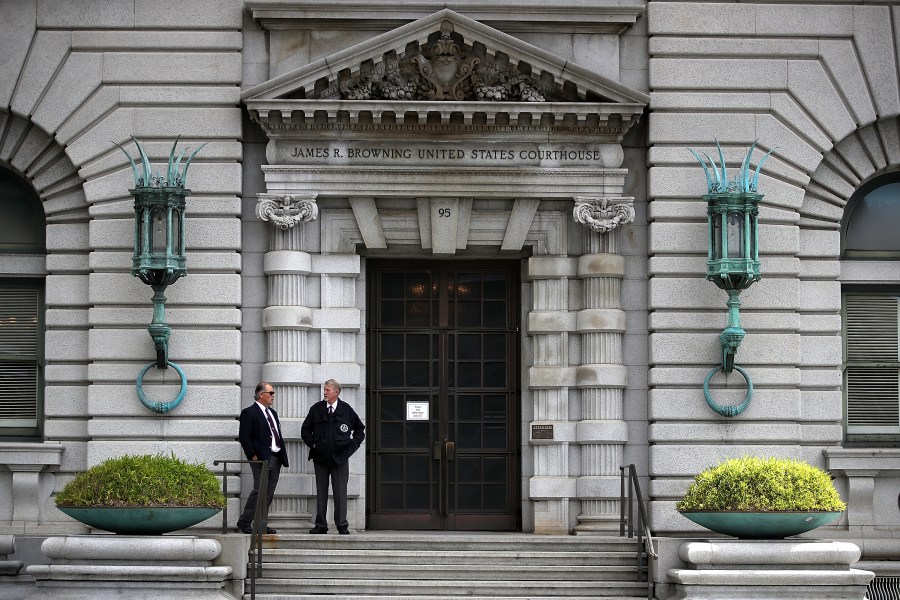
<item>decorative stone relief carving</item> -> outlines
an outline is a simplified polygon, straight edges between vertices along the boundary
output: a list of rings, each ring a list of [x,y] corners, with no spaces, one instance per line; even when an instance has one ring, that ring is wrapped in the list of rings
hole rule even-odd
[[[270,222],[282,230],[293,228],[297,224],[316,220],[318,213],[318,207],[315,201],[315,196],[300,196],[265,194],[258,194],[256,214],[260,220]]]
[[[632,222],[635,216],[632,197],[603,197],[599,198],[587,197],[576,197],[573,212],[573,216],[576,222],[586,225],[595,232],[606,233],[620,226]]]
[[[321,97],[336,97],[351,100],[441,100],[460,101],[464,100],[501,101],[516,99],[526,102],[542,102],[551,90],[528,74],[519,72],[514,66],[497,64],[490,56],[481,57],[470,52],[453,35],[453,26],[448,20],[441,24],[441,37],[423,51],[407,57],[386,57],[383,63],[370,71],[340,85],[338,90],[330,86]]]

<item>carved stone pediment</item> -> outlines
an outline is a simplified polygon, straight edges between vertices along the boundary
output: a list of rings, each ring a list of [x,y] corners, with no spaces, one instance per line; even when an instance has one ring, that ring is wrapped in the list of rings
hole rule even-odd
[[[536,79],[529,73],[519,72],[514,65],[498,63],[495,57],[466,46],[460,36],[456,35],[451,20],[441,22],[440,37],[429,38],[429,43],[418,52],[401,56],[387,55],[379,66],[367,72],[362,72],[329,91],[344,100],[363,100],[496,101],[519,100],[525,102],[542,102],[549,98],[561,100],[561,90],[554,90],[554,86]]]
[[[351,129],[361,124],[374,128],[415,119],[427,125],[460,123],[478,126],[491,125],[496,114],[498,126],[533,128],[539,123],[576,130],[595,131],[609,127],[614,136],[622,135],[639,118],[650,97],[509,35],[450,10],[444,9],[249,89],[242,94],[252,116],[272,134],[281,135],[288,131],[338,125]]]

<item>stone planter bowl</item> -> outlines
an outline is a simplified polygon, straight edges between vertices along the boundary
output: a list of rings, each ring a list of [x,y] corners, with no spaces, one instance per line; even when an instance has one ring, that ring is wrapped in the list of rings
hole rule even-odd
[[[157,535],[186,528],[201,522],[217,514],[222,509],[207,507],[72,507],[58,506],[59,510],[71,517],[91,527],[119,534],[142,535]]]
[[[734,537],[746,539],[780,539],[801,534],[835,521],[840,517],[843,511],[829,512],[798,512],[788,511],[778,512],[716,511],[685,511],[679,513],[684,517],[712,531]]]

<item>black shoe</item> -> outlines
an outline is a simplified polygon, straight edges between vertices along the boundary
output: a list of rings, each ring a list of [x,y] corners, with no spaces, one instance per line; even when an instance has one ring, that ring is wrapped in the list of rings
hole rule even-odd
[[[342,535],[349,535],[350,533],[348,528],[341,528],[337,531]]]
[[[328,530],[326,528],[320,527],[317,526],[308,531],[311,534],[326,534]]]
[[[244,534],[251,534],[252,530],[250,526],[248,526],[238,523],[236,527],[238,531]]]
[[[277,532],[277,530],[269,527],[267,527],[266,532],[268,534],[276,534]]]

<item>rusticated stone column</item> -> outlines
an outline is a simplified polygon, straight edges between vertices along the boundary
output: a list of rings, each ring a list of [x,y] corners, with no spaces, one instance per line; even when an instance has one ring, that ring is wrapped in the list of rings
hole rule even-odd
[[[533,415],[530,444],[533,448],[533,474],[529,480],[529,496],[534,504],[534,529],[536,533],[551,534],[566,534],[570,532],[569,519],[570,500],[575,495],[575,479],[570,475],[569,448],[574,434],[570,420],[569,388],[574,382],[568,351],[571,315],[568,311],[568,296],[569,276],[574,274],[573,259],[565,257],[531,257],[528,262],[528,275],[532,283],[532,309],[528,316],[528,331],[533,340],[533,365],[529,370],[528,385],[532,392]]]
[[[307,287],[312,262],[310,254],[304,250],[304,224],[316,220],[319,210],[313,196],[300,196],[259,194],[256,213],[260,219],[272,224],[269,234],[268,252],[264,255],[264,271],[267,277],[267,307],[263,310],[262,324],[267,340],[267,361],[262,368],[262,378],[276,387],[279,415],[292,473],[305,473],[308,467],[303,444],[299,437],[299,424],[305,417],[309,402],[309,387],[314,384],[313,370],[310,363],[308,337],[312,324],[312,310],[307,304]],[[278,522],[283,526],[305,526],[309,510],[306,497],[278,495],[274,500],[270,510],[270,522]],[[278,488],[285,490],[294,488],[287,481]]]
[[[582,364],[575,369],[575,386],[581,389],[582,417],[576,427],[576,441],[581,447],[581,476],[577,479],[576,494],[582,505],[575,532],[606,532],[618,530],[619,510],[619,467],[622,463],[624,446],[628,438],[623,412],[623,394],[627,381],[627,370],[623,363],[622,342],[626,328],[625,313],[621,307],[621,281],[624,276],[624,257],[617,253],[618,228],[634,220],[633,198],[577,198],[573,213],[575,220],[591,229],[584,236],[584,252],[578,261],[577,277],[583,280],[583,309],[577,313],[575,330],[581,336]]]

